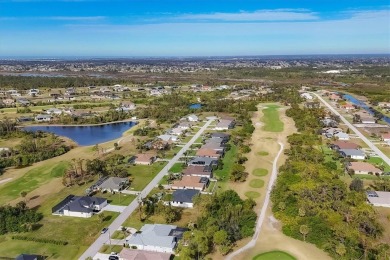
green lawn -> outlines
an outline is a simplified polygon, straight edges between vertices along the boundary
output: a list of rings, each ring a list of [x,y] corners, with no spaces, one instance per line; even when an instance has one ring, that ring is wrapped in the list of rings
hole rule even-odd
[[[112,239],[124,239],[128,236],[127,233],[122,232],[124,231],[116,230],[111,236]]]
[[[133,166],[133,165],[129,167],[129,171],[133,180],[130,186],[129,190],[132,190],[139,191],[143,190],[146,186],[161,170],[167,163],[168,162],[157,162],[151,165],[137,165]]]
[[[254,257],[252,260],[296,260],[296,258],[292,256],[287,253],[280,251],[272,251],[266,253],[260,254]]]
[[[184,169],[185,165],[184,163],[175,163],[169,170],[169,172],[176,173],[182,173],[180,172]]]
[[[122,251],[123,247],[122,245],[111,245],[113,246],[108,245],[104,245],[100,248],[99,252],[101,253],[110,254],[111,252],[115,252],[118,253]]]
[[[269,153],[265,151],[261,151],[256,154],[260,156],[265,156],[269,155]]]
[[[183,147],[177,146],[176,146],[171,149],[165,152],[165,157],[166,159],[170,159],[174,157],[182,148]]]
[[[380,157],[371,157],[366,161],[368,162],[378,166],[383,165],[384,167],[384,171],[386,172],[390,172],[390,166],[385,163]]]
[[[247,198],[252,198],[252,199],[260,197],[260,193],[259,193],[255,191],[247,191],[246,193],[245,191],[245,196],[249,197]]]
[[[122,206],[126,206],[130,204],[136,197],[135,195],[120,193],[122,194],[117,193],[113,194],[108,192],[104,193],[100,193],[100,192],[93,196],[99,197],[106,198],[110,204]]]
[[[266,176],[268,174],[268,170],[263,168],[258,168],[254,170],[253,170],[252,174],[255,176],[262,177],[262,176]]]
[[[264,186],[264,181],[260,179],[254,179],[250,181],[249,186],[253,188],[260,188]]]
[[[280,119],[278,110],[279,106],[275,105],[267,105],[267,108],[266,108],[262,110],[264,115],[262,120],[264,124],[263,128],[265,131],[274,132],[279,132],[283,131],[284,127],[283,123]]]
[[[64,162],[56,163],[46,164],[42,166],[38,167],[32,169],[26,173],[21,177],[13,181],[11,181],[1,186],[0,191],[0,205],[3,205],[14,199],[20,197],[20,193],[23,191],[29,192],[48,182],[54,178],[61,177],[68,166],[68,162]]]
[[[231,144],[231,149],[227,152],[226,153],[223,159],[223,163],[224,165],[222,170],[215,170],[214,172],[214,176],[216,176],[220,182],[219,184],[221,184],[221,182],[227,182],[229,179],[229,175],[232,169],[232,167],[234,163],[237,156],[237,146],[233,144]]]

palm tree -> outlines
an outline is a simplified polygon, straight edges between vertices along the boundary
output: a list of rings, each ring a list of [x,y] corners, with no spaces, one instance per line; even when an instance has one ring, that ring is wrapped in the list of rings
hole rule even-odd
[[[301,225],[299,230],[300,232],[303,236],[304,242],[306,238],[306,236],[309,232],[309,227],[306,225]]]

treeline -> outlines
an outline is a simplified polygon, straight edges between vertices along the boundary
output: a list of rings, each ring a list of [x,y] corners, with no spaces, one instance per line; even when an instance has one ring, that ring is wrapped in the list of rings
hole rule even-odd
[[[224,255],[231,251],[234,244],[239,240],[253,235],[257,216],[253,209],[255,202],[250,199],[242,200],[236,192],[232,190],[228,190],[212,196],[208,195],[201,196],[195,199],[195,205],[201,214],[197,221],[190,226],[191,230],[184,233],[183,238],[180,242],[178,250],[180,254],[180,258],[184,260],[195,259],[202,259],[214,250],[217,250]]]
[[[80,116],[73,116],[65,114],[62,114],[57,117],[54,118],[51,122],[55,124],[81,124],[79,125],[86,124],[99,124],[120,121],[129,119],[132,117],[132,113],[121,111],[117,111],[113,109],[111,109],[107,111],[102,113],[94,113],[91,111]]]
[[[39,220],[40,221],[42,218],[42,214],[30,209],[26,205],[24,201],[18,203],[15,207],[9,205],[0,207],[0,234],[2,235],[11,232],[27,232],[33,230]]]
[[[34,133],[20,131],[23,138],[19,145],[13,147],[6,151],[2,151],[2,158],[0,158],[0,168],[4,168],[12,166],[20,167],[24,167],[33,164],[33,163],[41,161],[64,154],[70,150],[70,147],[65,144],[59,137],[51,133],[38,132]]]
[[[56,245],[60,245],[64,246],[68,244],[68,242],[66,241],[50,239],[38,238],[33,237],[21,236],[16,235],[11,237],[14,240],[18,240],[31,241],[41,243],[52,244]]]
[[[321,141],[320,137],[316,134],[320,127],[317,123],[323,111],[319,109],[304,109],[294,106],[287,111],[287,115],[293,118],[301,133],[292,135],[288,138],[291,148],[285,152],[290,156],[283,167],[281,167],[277,182],[272,192],[273,210],[274,214],[283,224],[283,232],[289,236],[312,243],[329,253],[333,258],[341,259],[383,259],[386,246],[378,241],[382,234],[383,229],[377,221],[377,217],[373,207],[366,202],[366,194],[361,190],[351,189],[338,177],[343,173],[331,162],[325,162],[323,154],[317,148]]]
[[[117,79],[103,78],[75,77],[34,77],[14,76],[0,75],[0,88],[12,88],[18,90],[27,90],[33,88],[40,88],[44,87],[53,88],[63,88],[76,87],[99,86],[105,86],[124,83]]]

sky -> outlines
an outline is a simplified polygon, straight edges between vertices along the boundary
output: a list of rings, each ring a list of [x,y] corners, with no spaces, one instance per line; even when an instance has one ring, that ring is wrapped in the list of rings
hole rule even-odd
[[[0,57],[60,57],[69,56],[104,57],[173,56],[225,56],[280,55],[338,54],[390,54],[390,0],[299,0],[206,0],[40,0],[0,0]]]

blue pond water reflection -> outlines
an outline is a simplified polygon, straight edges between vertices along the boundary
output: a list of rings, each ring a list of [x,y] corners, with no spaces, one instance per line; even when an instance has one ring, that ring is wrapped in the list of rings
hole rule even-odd
[[[376,112],[367,105],[367,104],[360,100],[348,94],[344,94],[343,97],[346,100],[352,103],[357,106],[358,106],[364,109],[369,113],[372,115],[376,114],[374,113]],[[381,119],[387,123],[390,124],[390,118],[386,116],[383,116]]]
[[[60,136],[64,136],[69,138],[78,143],[79,145],[84,146],[93,145],[113,140],[121,137],[123,133],[132,127],[137,123],[133,122],[121,122],[119,123],[115,123],[103,125],[89,126],[32,126],[24,127],[24,130],[29,131],[41,131],[50,132]]]
[[[199,109],[203,106],[199,103],[195,103],[197,104],[192,104],[188,107],[191,109]]]

